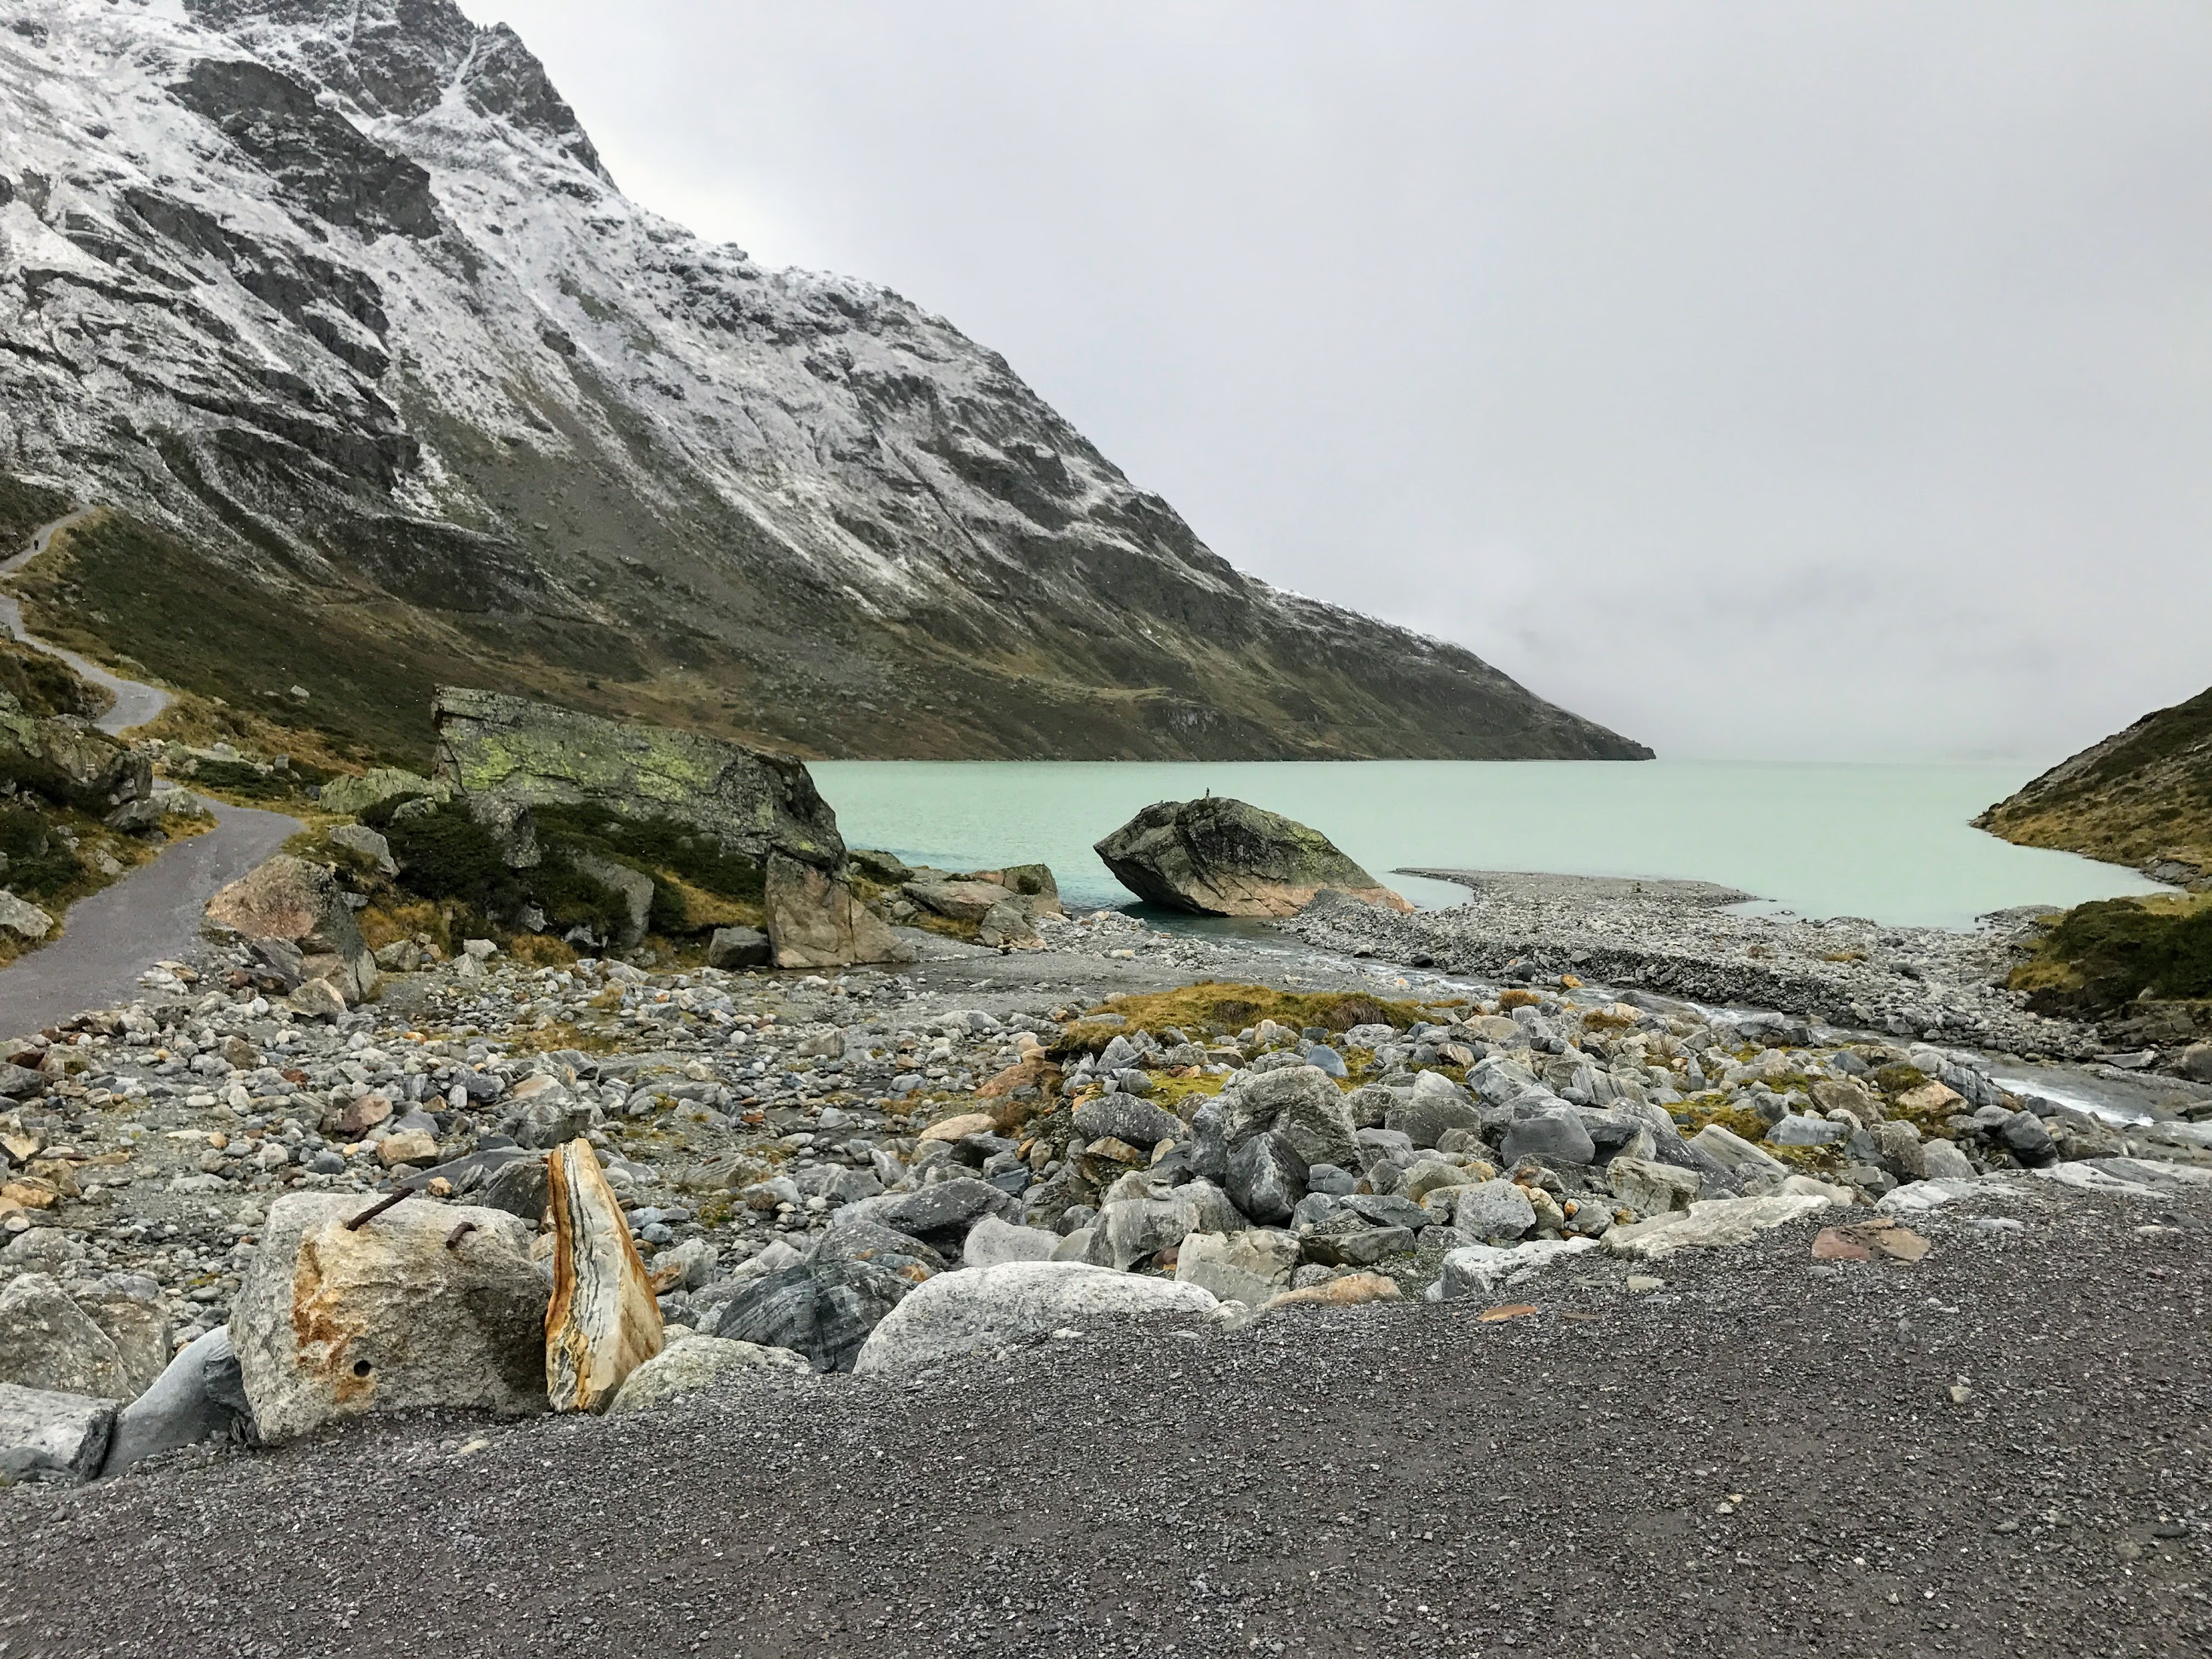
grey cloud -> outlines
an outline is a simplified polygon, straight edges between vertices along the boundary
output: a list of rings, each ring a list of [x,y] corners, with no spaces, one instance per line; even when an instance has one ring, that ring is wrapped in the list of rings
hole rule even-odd
[[[898,288],[996,348],[1139,482],[1172,499],[1218,551],[1273,580],[1462,640],[1547,695],[1678,755],[1865,757],[2004,755],[2045,762],[2212,680],[2200,622],[2211,599],[2212,157],[2201,117],[2212,73],[2212,11],[2185,4],[1897,3],[1319,5],[1267,0],[768,4],[753,0],[468,0],[525,33],[635,197],[763,258],[848,270]]]

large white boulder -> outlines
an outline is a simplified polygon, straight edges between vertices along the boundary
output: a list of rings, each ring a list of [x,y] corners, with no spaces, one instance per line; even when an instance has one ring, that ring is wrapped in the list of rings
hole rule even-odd
[[[233,1307],[228,1328],[257,1428],[266,1442],[294,1438],[337,1418],[432,1407],[460,1407],[519,1416],[547,1410],[544,1321],[550,1288],[529,1259],[532,1229],[507,1212],[410,1197],[353,1231],[343,1224],[368,1206],[361,1194],[295,1194],[276,1200]],[[447,1244],[465,1222],[469,1230]]]
[[[1013,1261],[990,1267],[941,1274],[916,1287],[876,1327],[859,1356],[854,1370],[861,1373],[890,1371],[1045,1337],[1055,1330],[1098,1318],[1206,1318],[1219,1304],[1215,1296],[1196,1285],[1150,1279],[1079,1262]]]
[[[686,1395],[724,1389],[743,1374],[781,1376],[786,1380],[812,1377],[812,1367],[805,1357],[791,1350],[709,1336],[694,1335],[673,1343],[630,1371],[608,1409],[611,1414],[649,1408]]]
[[[1746,1243],[1758,1233],[1828,1208],[1829,1199],[1812,1194],[1696,1201],[1687,1208],[1607,1231],[1603,1243],[1610,1251],[1639,1261],[1660,1261],[1683,1249],[1729,1246]]]
[[[1432,1299],[1441,1300],[1474,1295],[1491,1295],[1500,1285],[1524,1282],[1528,1277],[1561,1261],[1595,1248],[1597,1241],[1585,1237],[1528,1241],[1505,1249],[1478,1243],[1456,1249],[1444,1255],[1442,1277],[1430,1292]]]

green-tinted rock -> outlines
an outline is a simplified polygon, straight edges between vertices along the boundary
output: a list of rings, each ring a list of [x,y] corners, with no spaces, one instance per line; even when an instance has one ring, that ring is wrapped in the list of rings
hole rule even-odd
[[[71,716],[39,717],[24,713],[11,696],[0,702],[0,778],[68,805],[104,811],[151,794],[151,762],[144,753],[126,747],[82,719]]]
[[[1411,907],[1334,846],[1325,835],[1295,822],[1233,799],[1210,797],[1197,801],[1156,803],[1097,844],[1095,849],[1118,880],[1148,903],[1205,915],[1284,916],[1297,913],[1324,890],[1334,890],[1365,902],[1404,910]]]
[[[637,821],[662,820],[684,824],[713,836],[726,852],[760,861],[776,852],[821,870],[838,870],[845,858],[835,818],[801,761],[700,734],[646,724],[617,722],[524,699],[482,690],[444,688],[433,706],[438,736],[436,775],[457,789],[476,817],[526,859],[526,813],[543,807],[595,808]]]
[[[406,800],[425,799],[443,802],[453,799],[453,786],[444,780],[431,780],[398,768],[376,768],[358,777],[344,776],[332,778],[320,787],[318,803],[327,811],[359,817],[382,814]]]

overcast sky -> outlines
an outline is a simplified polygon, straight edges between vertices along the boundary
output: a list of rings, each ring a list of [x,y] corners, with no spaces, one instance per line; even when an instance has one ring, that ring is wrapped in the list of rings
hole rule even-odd
[[[2054,759],[2212,681],[2212,15],[2204,4],[1854,0],[1717,4],[1249,0],[463,0],[473,16],[511,21],[544,60],[631,197],[769,262],[837,270],[887,283],[995,349],[1140,484],[1165,495],[1219,554],[1279,584],[1450,636],[1559,702],[1680,757]]]

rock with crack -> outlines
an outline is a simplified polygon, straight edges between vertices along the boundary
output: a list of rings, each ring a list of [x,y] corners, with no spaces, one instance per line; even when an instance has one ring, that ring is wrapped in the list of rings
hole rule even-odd
[[[1326,890],[1383,908],[1410,912],[1410,903],[1382,885],[1316,830],[1225,796],[1156,804],[1096,844],[1096,852],[1119,881],[1142,899],[1166,908],[1206,915],[1284,917],[1297,913]]]
[[[0,1382],[0,1484],[37,1480],[77,1485],[98,1474],[106,1456],[118,1409],[112,1401],[76,1394],[30,1389]]]
[[[356,1003],[376,989],[379,971],[334,877],[325,867],[281,853],[215,894],[205,907],[209,921],[254,940],[272,939],[296,945],[302,955],[302,981],[328,980],[346,1004]]]
[[[1289,1287],[1298,1261],[1298,1241],[1291,1233],[1268,1229],[1250,1229],[1230,1233],[1192,1233],[1179,1244],[1176,1277],[1178,1282],[1198,1285],[1223,1302],[1238,1302],[1256,1310]]]
[[[125,1407],[119,1417],[101,1474],[112,1474],[157,1453],[210,1440],[250,1439],[254,1432],[252,1411],[244,1391],[241,1371],[226,1326],[219,1326],[187,1343],[145,1392]]]
[[[544,1320],[545,1394],[556,1411],[599,1411],[610,1405],[629,1374],[663,1349],[662,1320],[654,1292],[617,1200],[588,1141],[579,1138],[556,1150],[548,1158],[549,1203],[555,1223],[554,1291]]]
[[[464,1407],[517,1416],[544,1411],[546,1284],[530,1260],[531,1227],[504,1212],[410,1197],[355,1229],[345,1225],[368,1206],[360,1194],[291,1193],[275,1199],[231,1310],[229,1328],[246,1398],[263,1439],[283,1442],[349,1416],[436,1407]],[[449,1248],[447,1242],[464,1222],[470,1226]]]
[[[775,966],[785,969],[817,969],[866,963],[901,963],[914,960],[914,949],[897,939],[886,921],[867,907],[842,876],[777,854],[768,860],[763,895]]]
[[[135,1397],[150,1382],[125,1356],[107,1331],[50,1275],[28,1272],[0,1288],[0,1382],[42,1391],[100,1396],[120,1401]]]
[[[966,1272],[940,1275],[914,1291],[874,1329],[853,1369],[864,1374],[889,1372],[1037,1340],[1061,1329],[1103,1320],[1187,1324],[1207,1320],[1218,1305],[1217,1298],[1197,1285],[1154,1279],[1079,1262],[1018,1261]]]
[[[725,854],[763,866],[777,853],[822,870],[842,869],[846,854],[835,819],[802,762],[689,730],[608,719],[492,691],[445,686],[432,706],[437,738],[435,776],[454,788],[479,822],[504,839],[524,837],[528,815],[550,809],[679,825],[713,836]]]
[[[850,1371],[872,1332],[917,1287],[896,1272],[865,1261],[833,1258],[806,1261],[753,1282],[726,1306],[713,1334],[721,1338],[791,1350],[820,1371]],[[927,1285],[965,1275],[945,1273],[929,1279]]]

